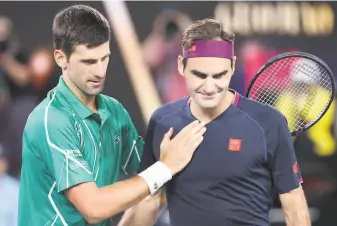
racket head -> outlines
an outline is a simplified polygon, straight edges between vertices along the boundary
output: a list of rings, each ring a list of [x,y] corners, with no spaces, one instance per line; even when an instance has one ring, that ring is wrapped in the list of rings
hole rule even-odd
[[[246,97],[261,103],[269,105],[280,111],[287,119],[289,128],[292,136],[296,136],[313,126],[321,119],[328,110],[334,100],[335,94],[335,79],[332,71],[324,61],[317,57],[311,54],[303,52],[291,52],[278,55],[272,58],[264,65],[260,68],[249,84]],[[316,114],[308,112],[319,95],[323,95],[323,91],[325,91],[325,100],[323,105]],[[304,106],[301,110],[293,110],[299,108],[299,96],[303,96],[307,92],[310,94],[312,87],[320,88],[315,94],[303,101],[309,110]],[[280,102],[280,95],[285,93],[289,100],[293,99],[290,111],[285,109],[285,106],[281,107],[278,103]],[[302,81],[295,80],[298,74],[302,74]],[[294,118],[302,118],[302,123],[300,121],[293,123]],[[300,115],[295,116],[295,111]],[[289,97],[293,91],[293,97]],[[258,92],[265,92],[262,95]],[[310,121],[308,116],[312,118]]]

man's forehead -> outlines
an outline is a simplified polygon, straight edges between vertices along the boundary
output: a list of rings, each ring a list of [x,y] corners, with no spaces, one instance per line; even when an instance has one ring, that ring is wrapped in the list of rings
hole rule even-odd
[[[99,59],[109,54],[110,53],[109,44],[107,43],[106,45],[106,43],[96,47],[89,48],[85,45],[79,45],[75,47],[73,53],[76,57],[81,58]]]

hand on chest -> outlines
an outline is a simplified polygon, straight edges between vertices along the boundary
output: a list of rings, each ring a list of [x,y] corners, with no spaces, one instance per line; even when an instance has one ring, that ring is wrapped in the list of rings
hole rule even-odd
[[[199,182],[203,180],[225,180],[243,175],[253,167],[254,167],[262,162],[266,161],[267,152],[266,147],[266,141],[264,131],[256,124],[244,118],[230,118],[232,119],[217,121],[213,121],[206,125],[207,129],[203,141],[196,151],[191,161],[182,172],[179,173],[175,178],[175,180]],[[169,127],[169,124],[166,129],[162,124],[155,132],[153,146],[154,153],[157,159],[159,159],[159,146],[163,135]],[[185,124],[181,124],[174,126],[176,135],[188,122]]]

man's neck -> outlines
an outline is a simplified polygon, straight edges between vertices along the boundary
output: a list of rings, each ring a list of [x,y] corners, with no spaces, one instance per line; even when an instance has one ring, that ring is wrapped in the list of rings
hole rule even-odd
[[[90,96],[86,95],[79,89],[73,84],[67,76],[65,76],[63,77],[64,81],[68,87],[79,100],[91,110],[94,112],[97,112],[97,109],[95,100],[95,96]]]
[[[227,93],[225,97],[219,104],[219,105],[214,108],[207,109],[203,109],[198,106],[196,105],[198,104],[193,103],[193,99],[190,104],[190,109],[192,113],[198,120],[203,121],[206,123],[208,123],[210,122],[227,110],[230,105],[233,104],[235,98],[235,94],[229,91],[227,91]]]

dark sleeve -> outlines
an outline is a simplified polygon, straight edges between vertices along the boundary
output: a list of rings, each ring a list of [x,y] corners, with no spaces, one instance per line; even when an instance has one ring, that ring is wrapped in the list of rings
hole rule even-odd
[[[302,179],[300,171],[296,157],[291,134],[288,127],[287,122],[283,116],[279,121],[278,125],[279,123],[277,134],[277,142],[275,152],[271,163],[273,172],[274,182],[278,193],[285,193],[297,188],[298,188],[300,183],[302,183]]]
[[[155,117],[151,117],[149,124],[147,128],[146,133],[144,139],[145,144],[144,142],[143,154],[141,159],[140,166],[138,172],[141,172],[146,169],[157,161],[154,154],[153,149],[153,143],[154,131],[156,126],[156,122],[154,118]]]

